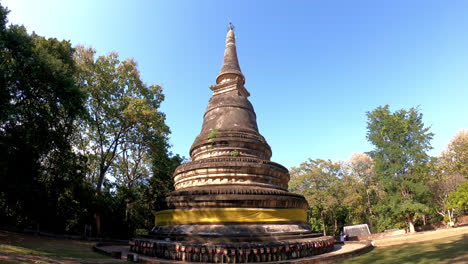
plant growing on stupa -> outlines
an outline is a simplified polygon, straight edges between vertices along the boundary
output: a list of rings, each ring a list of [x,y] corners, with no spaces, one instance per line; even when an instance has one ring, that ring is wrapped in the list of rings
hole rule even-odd
[[[213,128],[215,129],[212,129],[210,133],[209,133],[207,137],[208,139],[212,139],[216,138],[217,134],[219,131],[217,128]]]

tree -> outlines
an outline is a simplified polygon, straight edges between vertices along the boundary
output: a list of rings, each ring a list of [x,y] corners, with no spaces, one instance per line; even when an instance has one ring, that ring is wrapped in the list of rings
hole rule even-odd
[[[468,179],[468,131],[460,130],[450,142],[446,150],[442,151],[440,157],[433,159],[430,164],[431,168],[431,173],[428,180],[431,191],[432,204],[435,206],[434,210],[439,214],[444,217],[448,215],[450,221],[453,217],[454,208],[448,206],[450,199],[448,198],[449,194],[455,192],[461,183]]]
[[[428,188],[422,180],[427,173],[427,168],[426,164],[429,160],[426,150],[431,149],[430,142],[433,136],[428,127],[425,127],[422,121],[422,114],[417,109],[413,108],[409,110],[401,109],[391,114],[388,104],[367,113],[368,120],[367,125],[367,139],[374,145],[375,149],[370,152],[370,156],[375,160],[375,171],[377,176],[382,183],[386,193],[386,200],[381,203],[385,203],[386,211],[391,213],[398,220],[404,220],[409,228],[410,232],[415,232],[414,223],[417,214],[421,214],[429,210],[426,204]]]
[[[449,208],[455,208],[455,209],[460,211],[467,210],[468,208],[468,181],[466,181],[459,185],[459,186],[456,192],[451,193],[448,198],[449,202],[448,204]]]
[[[452,174],[457,174],[462,176],[468,179],[468,130],[460,130],[449,143],[447,150],[443,151],[440,158],[441,162],[442,169],[445,173]]]
[[[360,184],[356,178],[351,175],[347,169],[347,164],[336,160],[334,163],[337,169],[335,175],[336,180],[334,182],[331,186],[331,194],[337,201],[328,213],[331,217],[334,231],[333,235],[337,236],[346,224],[358,224],[362,223],[362,216],[365,211],[365,203],[362,204]]]
[[[24,27],[15,25],[6,26],[8,10],[0,5],[0,213],[1,223],[20,227],[32,225],[52,230],[59,229],[69,231],[77,227],[77,223],[82,220],[81,215],[61,213],[70,210],[81,211],[83,204],[76,200],[80,193],[86,192],[86,187],[83,183],[82,158],[71,151],[71,137],[75,131],[73,123],[83,111],[83,102],[84,96],[75,84],[73,78],[76,69],[72,57],[73,49],[68,41],[59,41],[53,38],[46,39],[35,34],[28,34]]]
[[[465,177],[458,173],[449,173],[446,169],[445,171],[446,166],[444,158],[435,158],[430,164],[430,172],[428,180],[428,185],[431,191],[431,195],[432,205],[437,213],[445,218],[448,214],[449,219],[453,218],[454,207],[451,208],[448,206],[449,202],[448,198],[449,194],[455,192],[460,184],[465,181],[467,181]]]
[[[322,225],[323,234],[326,235],[326,215],[328,214],[332,215],[334,224],[336,221],[336,215],[334,210],[339,205],[341,200],[339,196],[342,189],[338,187],[342,174],[341,164],[329,160],[327,161],[318,159],[316,160],[309,159],[308,162],[304,162],[297,168],[294,167],[290,169],[291,179],[289,183],[289,187],[292,192],[298,193],[304,195],[309,204],[311,211],[318,212]],[[334,232],[337,232],[337,224],[335,224]]]
[[[375,217],[373,208],[377,201],[379,191],[380,191],[377,179],[376,178],[374,168],[374,162],[371,157],[365,154],[361,153],[354,153],[348,163],[349,173],[352,177],[356,179],[355,185],[359,186],[360,192],[364,198],[364,202],[357,202],[355,206],[352,206],[360,212],[364,214],[364,218],[366,222],[370,224],[371,229],[373,229],[373,221]],[[360,207],[364,205],[364,208]]]
[[[74,55],[79,70],[76,76],[76,82],[87,91],[86,108],[89,116],[78,125],[83,133],[79,139],[78,148],[88,156],[89,176],[95,187],[95,195],[99,200],[105,178],[110,174],[115,178],[120,186],[124,186],[128,189],[147,183],[151,176],[151,157],[159,155],[163,156],[167,155],[169,129],[165,123],[165,115],[158,110],[164,98],[161,87],[157,85],[148,86],[142,82],[136,63],[133,59],[119,60],[117,53],[111,53],[106,56],[100,56],[95,60],[95,50],[78,46]],[[99,207],[95,212],[95,221],[97,232],[101,231]]]
[[[150,230],[154,225],[154,217],[153,213],[164,208],[161,199],[169,192],[174,190],[173,181],[173,173],[183,160],[179,155],[172,156],[167,154],[156,157],[152,157],[152,176],[149,180],[148,184],[141,185],[137,188],[140,190],[132,192],[139,198],[133,199],[132,203],[128,204],[127,208],[130,212],[131,217],[136,219],[133,224],[135,228]],[[135,187],[129,190],[135,190]]]

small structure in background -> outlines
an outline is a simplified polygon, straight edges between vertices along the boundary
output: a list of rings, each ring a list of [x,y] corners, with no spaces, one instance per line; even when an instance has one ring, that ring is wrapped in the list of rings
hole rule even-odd
[[[343,227],[343,231],[345,235],[346,239],[350,237],[356,237],[361,236],[370,235],[371,233],[367,224],[362,224],[358,225],[346,226]]]

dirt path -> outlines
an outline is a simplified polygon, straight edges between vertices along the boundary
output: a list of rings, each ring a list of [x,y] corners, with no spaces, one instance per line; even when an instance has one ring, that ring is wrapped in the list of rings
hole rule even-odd
[[[427,241],[464,234],[468,234],[468,226],[463,227],[443,229],[440,229],[435,231],[417,232],[419,233],[400,235],[402,236],[386,237],[388,238],[377,239],[373,241],[373,245],[377,247],[391,246],[409,243],[413,243]]]
[[[46,263],[61,263],[59,264],[68,263],[109,263],[124,262],[123,260],[115,259],[90,259],[72,258],[56,257],[48,256],[26,255],[3,253],[0,252],[0,262],[3,260],[15,260],[20,261],[37,262],[42,261]]]

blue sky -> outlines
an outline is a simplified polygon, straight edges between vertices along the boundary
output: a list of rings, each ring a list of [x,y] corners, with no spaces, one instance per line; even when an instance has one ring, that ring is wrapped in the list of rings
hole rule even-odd
[[[211,92],[208,86],[214,83],[221,66],[228,22],[232,21],[236,31],[238,57],[256,113],[260,133],[266,138],[273,150],[272,160],[289,167],[298,165],[309,157],[336,160],[348,160],[353,153],[370,151],[372,147],[366,140],[366,112],[388,103],[393,110],[418,106],[424,115],[423,120],[435,134],[429,154],[438,155],[457,131],[468,126],[468,1],[229,1],[41,1],[3,0],[2,4],[11,10],[9,20],[43,36],[69,40],[73,43],[93,46],[102,55],[116,50],[122,58],[133,57],[138,61],[143,80],[148,84],[157,83],[163,86],[166,98],[162,108],[172,132],[171,137],[172,151],[187,157],[190,146],[200,131],[204,114]]]

